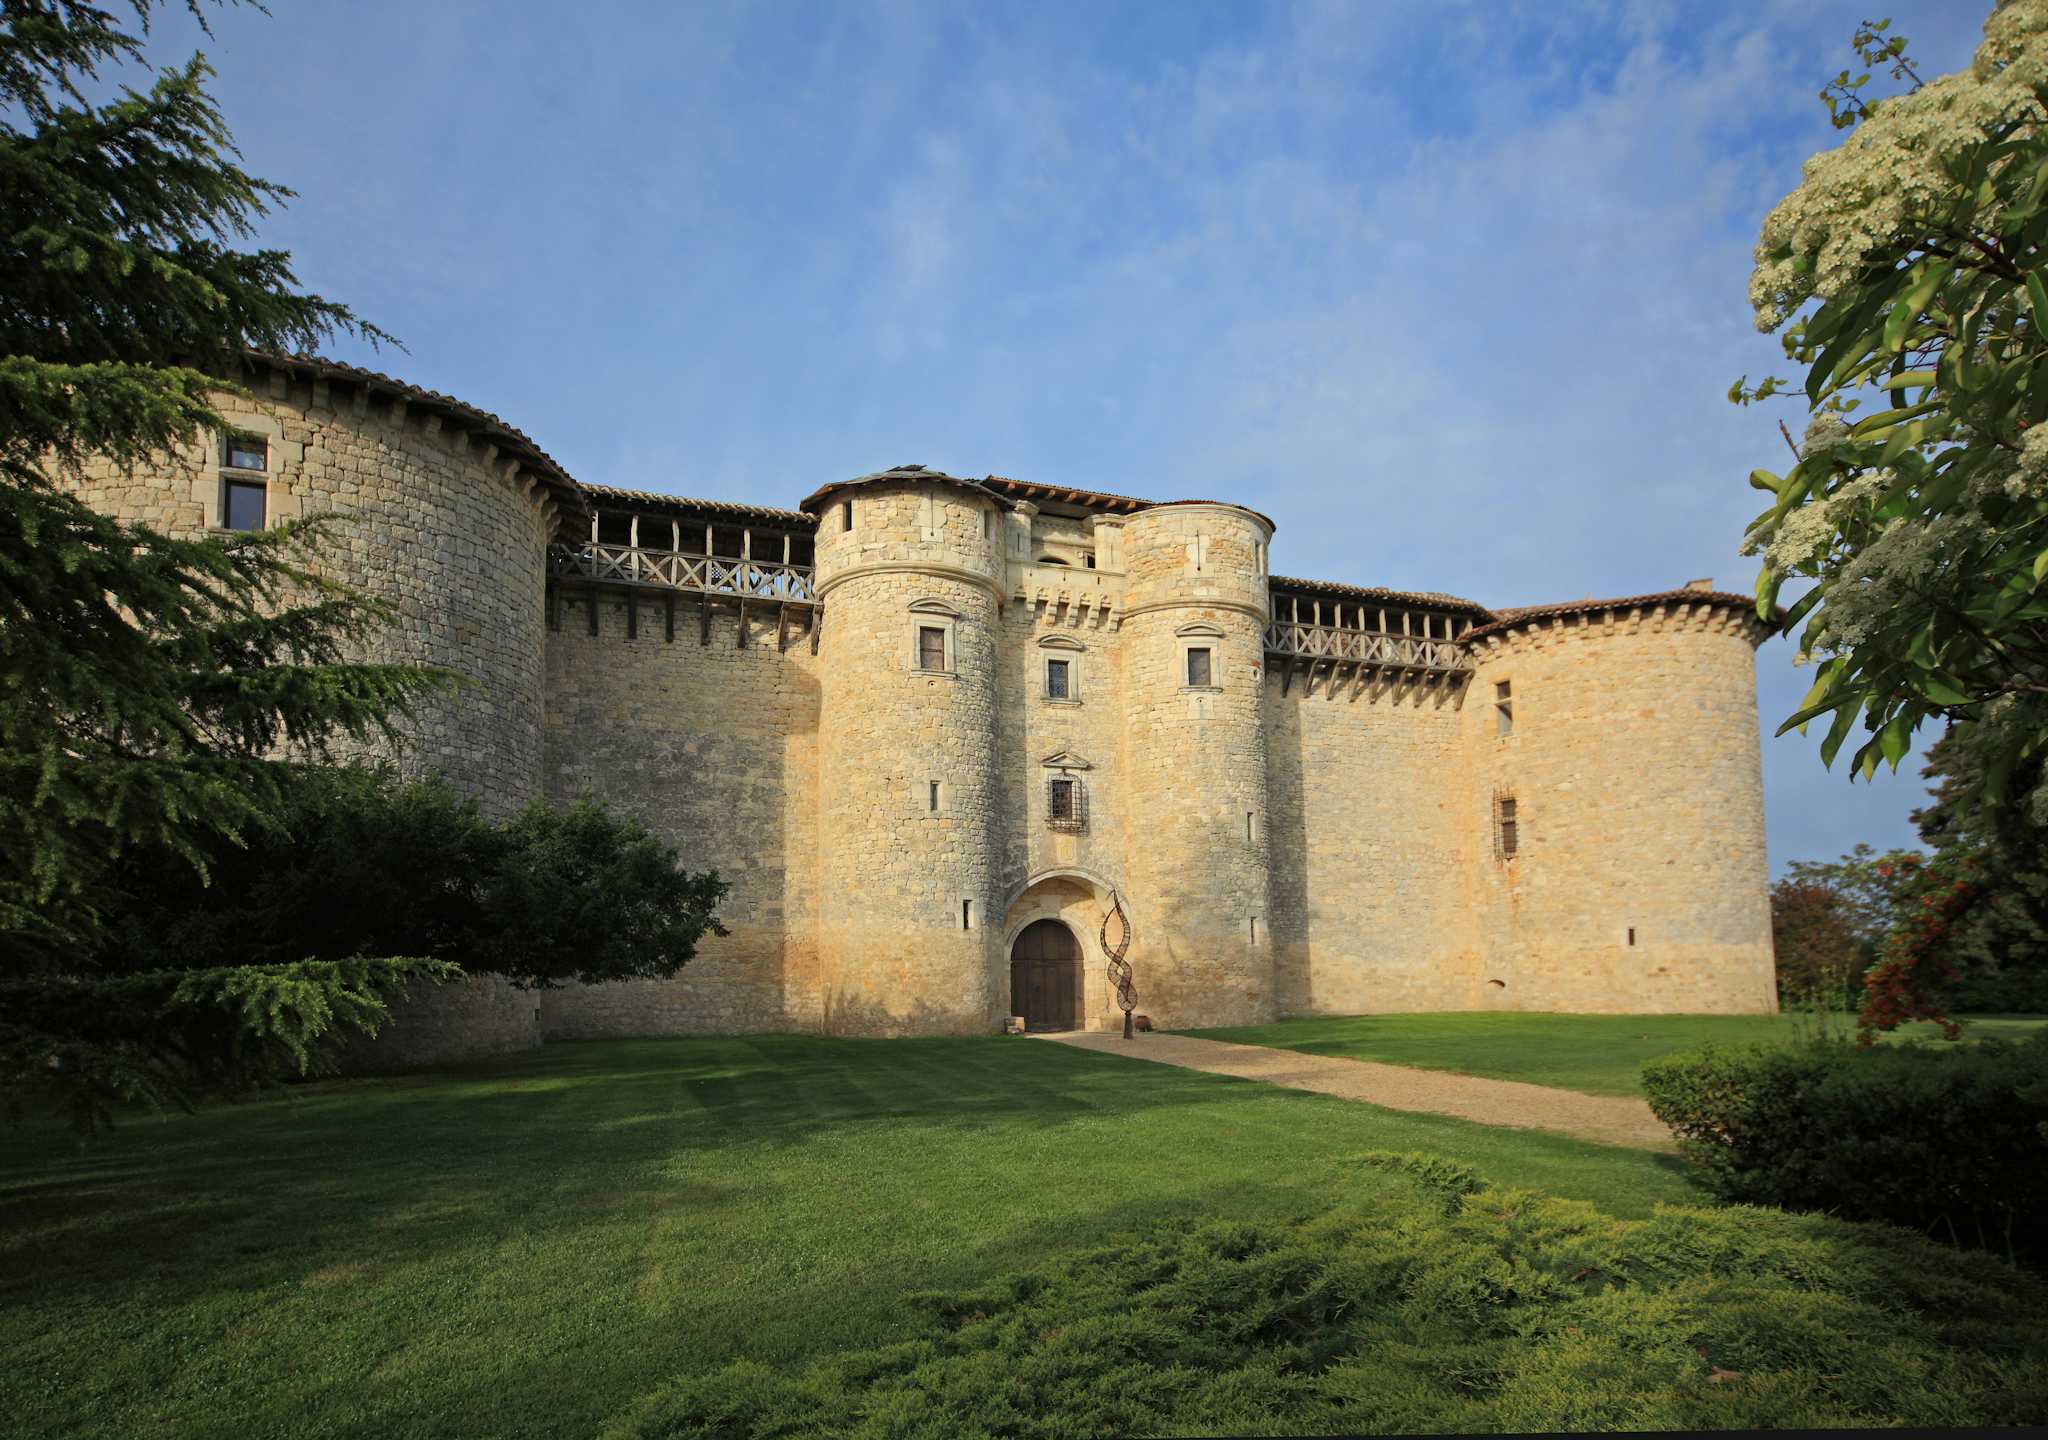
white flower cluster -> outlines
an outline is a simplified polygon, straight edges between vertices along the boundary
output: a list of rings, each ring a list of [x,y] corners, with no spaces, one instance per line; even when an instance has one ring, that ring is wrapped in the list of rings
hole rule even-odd
[[[1858,476],[1824,496],[1817,497],[1787,513],[1766,541],[1752,547],[1751,553],[1760,548],[1772,567],[1803,574],[1801,567],[1823,561],[1839,535],[1843,534],[1862,504],[1877,499],[1897,481],[1897,472],[1888,468]]]
[[[1921,607],[1916,593],[1934,588],[1931,582],[1948,554],[1954,553],[1976,517],[1950,513],[1926,521],[1918,517],[1895,518],[1840,566],[1828,595],[1813,648],[1832,653],[1849,651],[1898,618],[1897,612]]]
[[[2038,122],[2048,117],[2038,96],[2048,88],[2048,0],[2011,0],[1993,12],[1970,70],[1936,79],[1916,91],[1880,101],[1839,147],[1810,158],[1801,184],[1769,213],[1763,225],[1749,294],[1760,330],[1773,331],[1810,298],[1830,298],[1849,285],[1872,256],[1899,252],[1918,235],[1920,220],[1956,195],[1946,162],[1985,137],[1990,129],[2018,118]]]
[[[2004,493],[2014,499],[2048,496],[2048,424],[2032,426],[2021,435],[2018,459],[2013,468],[2001,476]]]

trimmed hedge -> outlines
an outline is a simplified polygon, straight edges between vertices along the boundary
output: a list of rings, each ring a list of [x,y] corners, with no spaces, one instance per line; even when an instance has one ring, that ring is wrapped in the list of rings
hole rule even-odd
[[[2017,1045],[1995,1041],[1937,1049],[1913,1044],[1862,1049],[1831,1040],[1780,1048],[1714,1048],[1648,1063],[1642,1073],[1650,1107],[1679,1136],[1681,1152],[1712,1191],[1729,1200],[1898,1223],[1965,1246],[1988,1248],[2009,1259],[2048,1259],[2048,1031]]]
[[[1429,1156],[1361,1156],[1356,1200],[1325,1216],[1293,1223],[1164,1222],[1116,1244],[994,1279],[974,1290],[913,1296],[914,1320],[900,1343],[839,1354],[787,1372],[749,1360],[672,1381],[624,1414],[607,1433],[625,1440],[659,1437],[1057,1437],[1192,1434],[1469,1433],[1830,1427],[2016,1425],[2048,1415],[2048,1343],[2042,1279],[1986,1255],[1964,1255],[1905,1231],[1774,1211],[1661,1207],[1650,1221],[1617,1222],[1588,1204],[1486,1187],[1467,1169]]]

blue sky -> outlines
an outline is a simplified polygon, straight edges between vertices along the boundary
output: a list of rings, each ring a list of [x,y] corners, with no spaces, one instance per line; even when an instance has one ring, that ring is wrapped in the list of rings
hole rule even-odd
[[[587,481],[785,506],[823,482],[906,461],[1167,498],[1227,497],[1273,515],[1281,573],[1455,593],[1497,606],[1661,590],[1702,575],[1746,591],[1755,573],[1737,543],[1758,502],[1746,472],[1784,459],[1775,410],[1736,410],[1723,397],[1735,376],[1784,369],[1775,339],[1756,334],[1744,296],[1757,225],[1814,150],[1839,142],[1815,97],[1866,12],[1890,13],[1928,75],[1965,65],[1989,4],[1756,0],[1737,6],[1563,0],[1324,4],[584,4],[272,0],[272,14],[228,12],[205,42],[185,22],[160,20],[152,51],[166,61],[203,47],[250,169],[302,192],[261,237],[295,251],[302,279],[398,334],[408,352],[335,351],[500,413]],[[1918,766],[1866,786],[1820,768],[1814,736],[1764,742],[1772,863],[1909,842]],[[1759,659],[1766,733],[1806,688],[1781,640]]]

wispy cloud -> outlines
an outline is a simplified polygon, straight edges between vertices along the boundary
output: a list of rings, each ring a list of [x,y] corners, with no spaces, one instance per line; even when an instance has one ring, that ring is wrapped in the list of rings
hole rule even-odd
[[[587,7],[575,16],[452,1],[428,7],[394,1],[221,17],[222,94],[254,168],[306,193],[277,229],[310,279],[402,333],[413,353],[387,364],[512,417],[586,478],[784,504],[826,479],[905,459],[1153,494],[1239,497],[1278,519],[1275,561],[1289,572],[1456,592],[1497,604],[1660,589],[1700,575],[1743,589],[1753,571],[1735,547],[1755,502],[1742,477],[1779,447],[1771,416],[1725,405],[1728,382],[1782,364],[1775,342],[1754,332],[1743,296],[1757,223],[1812,150],[1837,141],[1811,97],[1863,13],[1845,0],[1706,7],[1669,0],[1146,6]],[[1904,840],[1915,780],[1849,788],[1797,737],[1765,745],[1775,859]],[[1978,6],[1942,6],[1898,18],[1931,72],[1963,64],[1983,18]],[[1761,661],[1766,719],[1788,712],[1804,685],[1778,644]]]

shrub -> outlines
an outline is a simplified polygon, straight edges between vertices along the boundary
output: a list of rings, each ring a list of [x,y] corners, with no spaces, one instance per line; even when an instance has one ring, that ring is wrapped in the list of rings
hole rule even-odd
[[[108,964],[129,968],[335,960],[364,955],[411,955],[451,961],[470,971],[500,974],[523,986],[671,976],[692,957],[703,933],[725,934],[713,911],[729,887],[715,874],[684,871],[676,846],[587,799],[565,807],[537,801],[507,823],[493,824],[442,781],[403,783],[383,771],[308,768],[293,781],[277,821],[212,856],[209,883],[202,885],[182,856],[139,852],[127,866],[121,890],[101,902],[109,918],[103,947]]]
[[[2048,1349],[2038,1280],[1987,1255],[1961,1255],[1901,1230],[1770,1211],[1662,1207],[1650,1221],[1616,1222],[1587,1204],[1469,1185],[1469,1172],[1424,1157],[1370,1156],[1355,1199],[1329,1214],[1295,1223],[1165,1222],[1092,1252],[1001,1276],[973,1289],[912,1296],[914,1318],[900,1342],[831,1356],[789,1372],[749,1360],[669,1382],[618,1419],[612,1437],[1048,1437],[1220,1433],[1495,1432],[2018,1424],[2048,1413]]]
[[[1780,1048],[1714,1048],[1653,1062],[1642,1071],[1650,1107],[1679,1137],[1681,1151],[1711,1190],[1727,1199],[1906,1224],[1956,1243],[1991,1248],[2010,1258],[2048,1258],[2048,1147],[2048,1031],[2017,1045],[1994,1042],[1941,1050],[1911,1044],[1870,1050],[1827,1041]]]

